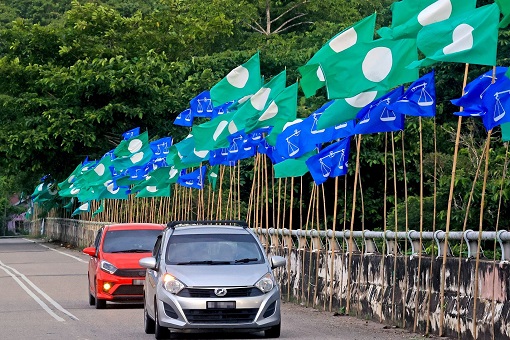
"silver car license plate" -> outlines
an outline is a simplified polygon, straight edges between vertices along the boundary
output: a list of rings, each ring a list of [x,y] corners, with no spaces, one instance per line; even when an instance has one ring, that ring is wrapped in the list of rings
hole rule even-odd
[[[236,302],[234,301],[207,301],[207,309],[235,309],[236,307]]]

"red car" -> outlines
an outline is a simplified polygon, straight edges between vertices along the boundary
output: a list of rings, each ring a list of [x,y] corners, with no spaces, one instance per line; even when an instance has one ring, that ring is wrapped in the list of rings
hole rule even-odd
[[[146,270],[139,265],[140,259],[151,255],[157,237],[166,226],[162,224],[140,223],[125,223],[121,224],[107,225],[99,230],[95,239],[94,246],[83,249],[84,253],[90,255],[88,270],[89,305],[94,305],[98,309],[105,309],[107,301],[120,302],[143,301],[143,287]]]

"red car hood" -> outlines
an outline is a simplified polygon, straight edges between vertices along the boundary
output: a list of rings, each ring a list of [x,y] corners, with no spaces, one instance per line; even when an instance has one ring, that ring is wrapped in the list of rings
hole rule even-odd
[[[151,256],[152,255],[149,251],[148,253],[103,253],[103,259],[108,262],[115,266],[116,268],[121,269],[132,269],[143,268],[139,264],[139,260],[142,258]]]

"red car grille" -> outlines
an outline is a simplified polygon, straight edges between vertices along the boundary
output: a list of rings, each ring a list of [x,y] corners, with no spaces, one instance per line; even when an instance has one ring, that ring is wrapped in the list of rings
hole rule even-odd
[[[112,294],[113,296],[128,295],[143,295],[143,286],[139,285],[121,285],[117,287],[117,288]]]
[[[119,269],[116,271],[115,271],[114,275],[121,277],[145,277],[146,271],[145,269],[140,268],[138,269]]]

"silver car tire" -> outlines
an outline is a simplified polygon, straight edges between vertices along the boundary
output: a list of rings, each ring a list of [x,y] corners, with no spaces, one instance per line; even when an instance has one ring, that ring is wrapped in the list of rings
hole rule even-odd
[[[155,333],[155,339],[166,339],[170,338],[171,334],[170,330],[168,328],[160,326],[159,320],[159,316],[157,304],[157,301],[154,302],[155,323],[155,330],[154,335]]]
[[[150,316],[147,311],[145,304],[144,305],[144,330],[146,334],[154,334],[155,332],[155,322]]]
[[[281,329],[281,323],[271,327],[270,329],[264,331],[264,337],[267,338],[278,338],[280,337]]]

